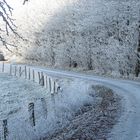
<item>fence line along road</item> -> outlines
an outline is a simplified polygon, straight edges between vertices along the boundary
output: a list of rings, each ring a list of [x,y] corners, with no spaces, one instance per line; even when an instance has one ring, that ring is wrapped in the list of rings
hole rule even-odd
[[[57,82],[57,79],[47,74],[48,73],[41,70],[42,69],[38,70],[33,67],[25,65],[15,64],[16,63],[12,64],[12,63],[10,64],[3,61],[0,64],[0,72],[9,74],[11,76],[15,76],[19,78],[23,78],[31,81],[36,82],[40,85],[47,89],[47,91],[51,93],[52,94],[58,93],[58,92],[60,89],[60,87]]]

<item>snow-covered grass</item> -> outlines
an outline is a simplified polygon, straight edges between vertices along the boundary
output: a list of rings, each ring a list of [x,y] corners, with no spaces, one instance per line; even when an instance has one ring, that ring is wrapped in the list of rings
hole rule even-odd
[[[47,96],[47,94],[45,90],[41,87],[31,82],[16,78],[8,76],[5,74],[0,74],[0,99],[0,115],[1,121],[5,119],[9,120],[8,121],[8,129],[9,135],[8,133],[9,139],[32,139],[36,137],[35,135],[36,135],[33,128],[30,126],[28,118],[29,118],[28,111],[28,104],[32,102],[36,103],[35,104],[35,111],[37,110],[36,114],[36,118],[41,118],[39,117],[43,116],[43,112],[41,112],[41,108],[39,105],[41,97],[42,98],[46,98]]]
[[[59,81],[64,90],[55,95],[51,95],[46,89],[31,81],[26,80],[22,78],[12,77],[1,73],[0,76],[0,103],[0,119],[1,117],[0,134],[3,138],[3,128],[2,121],[7,119],[8,124],[7,129],[8,127],[8,139],[27,140],[38,139],[48,134],[53,134],[58,128],[63,127],[71,120],[76,111],[78,111],[80,107],[87,103],[93,103],[93,104],[97,102],[96,97],[92,99],[89,93],[92,92],[94,95],[94,91],[91,92],[90,84],[86,82],[81,82],[78,80],[69,80],[71,79],[63,80],[62,79]],[[35,117],[35,126],[31,126],[31,121],[29,118],[29,114],[28,107],[29,103],[34,103],[35,109],[34,107]]]

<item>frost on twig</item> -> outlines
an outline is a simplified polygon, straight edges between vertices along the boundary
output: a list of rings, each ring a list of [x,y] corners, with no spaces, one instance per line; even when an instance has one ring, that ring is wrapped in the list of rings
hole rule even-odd
[[[28,3],[28,0],[24,0],[23,3],[24,6],[27,1]]]
[[[2,29],[0,26],[0,43],[1,41],[3,45],[10,51],[12,50],[9,49],[9,45],[10,46],[16,47],[16,45],[12,44],[7,42],[4,36],[7,35],[5,36],[10,36],[10,32],[22,39],[23,39],[17,32],[16,30],[17,28],[14,22],[15,21],[12,17],[13,8],[5,1],[7,0],[0,0],[0,14],[1,22],[4,26]]]

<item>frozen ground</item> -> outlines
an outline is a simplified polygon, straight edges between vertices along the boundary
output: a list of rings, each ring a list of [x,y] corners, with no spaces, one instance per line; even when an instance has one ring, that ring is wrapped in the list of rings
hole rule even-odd
[[[42,69],[45,72],[49,73],[47,74],[51,74],[54,76],[77,78],[82,80],[86,80],[101,84],[112,89],[119,95],[122,97],[122,104],[124,108],[118,123],[115,126],[112,131],[110,135],[110,140],[139,140],[140,138],[140,109],[139,111],[140,105],[140,83],[128,80],[117,80],[109,78],[105,78],[97,76],[86,75],[82,74],[78,74],[73,72],[69,72],[56,70],[46,69]],[[38,68],[35,69],[42,70]]]
[[[100,98],[100,103],[99,101],[95,104],[91,103],[87,103],[80,107],[80,108],[75,114],[71,120],[67,125],[63,127],[59,127],[57,131],[56,131],[51,135],[47,134],[45,140],[104,140],[108,139],[108,134],[113,126],[117,123],[119,117],[121,112],[120,108],[120,98],[115,94],[113,94],[112,90],[109,89],[103,86],[95,85],[90,87],[96,92],[90,92],[90,96],[97,100],[98,97],[98,101]]]
[[[1,126],[0,124],[1,130],[1,139],[3,139],[3,126],[2,121],[6,119],[7,119],[8,125],[8,139],[18,140],[20,139],[24,139],[30,140],[34,138],[37,138],[39,131],[39,122],[37,122],[37,121],[41,120],[40,121],[42,120],[38,118],[42,118],[43,120],[44,113],[42,110],[40,103],[41,103],[41,98],[46,98],[47,96],[47,94],[45,90],[41,87],[31,82],[24,80],[19,79],[9,76],[6,75],[8,74],[0,74],[0,112]],[[36,114],[35,115],[36,119],[37,126],[34,128],[31,126],[29,118],[28,105],[29,103],[33,103],[31,102],[35,103],[35,110]]]
[[[68,126],[69,122],[71,121],[76,112],[78,112],[81,107],[88,103],[89,104],[93,103],[97,104],[100,102],[99,98],[91,98],[91,95],[87,93],[91,93],[91,83],[96,85],[98,84],[102,85],[111,89],[116,93],[122,98],[123,111],[119,120],[117,124],[113,128],[111,132],[108,136],[108,139],[113,140],[140,140],[140,109],[139,111],[140,103],[140,83],[127,80],[117,80],[109,78],[104,78],[96,76],[86,75],[63,71],[44,69],[33,67],[37,71],[41,71],[45,72],[50,75],[60,77],[60,83],[63,88],[62,94],[61,91],[58,95],[52,96],[44,89],[36,84],[28,81],[10,77],[5,75],[6,74],[1,74],[0,84],[1,90],[0,92],[3,97],[1,100],[1,117],[1,121],[7,118],[8,122],[8,136],[13,139],[19,139],[20,136],[22,140],[23,139],[37,139],[42,136],[55,134],[59,128],[67,126],[66,132],[72,132],[68,130],[74,127]],[[35,102],[35,120],[36,124],[33,128],[29,119],[28,103]],[[15,90],[12,90],[13,94],[8,94],[11,90],[9,91],[10,88]],[[1,135],[3,132],[3,126],[1,123]],[[82,121],[84,119],[83,114],[81,117]],[[60,135],[64,136],[63,135],[63,131]],[[62,79],[68,79],[64,81]],[[93,94],[96,92],[93,90]],[[75,124],[74,122],[76,118],[72,122]],[[55,136],[60,136],[58,134]]]
[[[92,85],[94,83],[85,81],[82,82],[77,79],[71,79],[71,78],[63,80],[61,78],[59,81],[64,90],[59,92],[58,94],[52,95],[44,88],[40,86],[36,83],[33,83],[33,81],[29,81],[22,78],[13,77],[6,74],[0,73],[0,104],[0,139],[4,139],[11,140],[34,140],[42,138],[47,136],[47,139],[57,139],[58,135],[53,136],[59,132],[63,133],[66,131],[62,131],[66,128],[68,128],[68,132],[65,136],[73,137],[77,130],[73,127],[76,125],[80,127],[80,121],[83,117],[83,126],[77,129],[81,129],[86,132],[82,134],[86,135],[84,134],[88,131],[89,127],[84,126],[92,121],[95,129],[97,127],[94,124],[96,120],[95,113],[98,117],[103,115],[103,112],[99,110],[100,108],[99,106],[102,102],[103,97],[95,94],[96,93]],[[29,104],[34,102],[34,120],[35,124],[33,124],[33,120],[31,110],[29,112]],[[115,124],[115,121],[110,123],[109,128]],[[104,137],[108,132],[104,131]],[[6,126],[4,123],[5,119],[7,122]],[[100,122],[104,119],[100,117]],[[106,130],[108,130],[108,125],[106,125]],[[116,111],[113,116],[115,119]],[[98,104],[98,108],[94,109]],[[63,139],[62,135],[60,139]],[[88,118],[88,121],[85,119]],[[112,99],[112,95],[110,99]],[[79,135],[81,135],[79,131]],[[92,134],[90,137],[94,135]],[[97,124],[100,125],[100,123]]]

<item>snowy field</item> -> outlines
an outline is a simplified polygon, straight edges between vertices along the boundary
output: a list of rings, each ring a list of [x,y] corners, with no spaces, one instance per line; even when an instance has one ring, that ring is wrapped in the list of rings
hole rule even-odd
[[[97,88],[93,86],[98,83],[84,80],[82,81],[78,79],[74,78],[69,78],[59,79],[59,83],[63,89],[56,94],[52,94],[43,87],[36,83],[23,78],[18,78],[14,76],[9,76],[8,74],[0,73],[0,108],[0,116],[1,120],[0,125],[0,139],[9,140],[31,140],[50,139],[54,140],[59,139],[80,138],[86,137],[87,138],[100,138],[105,137],[108,132],[116,122],[117,110],[118,106],[116,100],[114,103],[114,98],[111,90],[106,89],[101,87]],[[96,133],[90,132],[94,129],[98,131]],[[108,106],[112,111],[107,112]],[[106,92],[108,96],[104,96]],[[109,114],[104,116],[104,113]]]
[[[1,107],[1,112],[0,116],[1,120],[0,128],[1,139],[4,139],[4,133],[7,140],[15,139],[20,140],[36,140],[45,138],[51,140],[68,140],[72,138],[76,139],[82,136],[82,138],[88,138],[101,139],[105,138],[111,140],[121,140],[139,140],[140,138],[139,129],[140,131],[140,109],[139,111],[140,103],[140,83],[135,81],[125,80],[120,80],[96,76],[87,75],[64,71],[58,70],[45,69],[37,67],[27,66],[37,71],[41,71],[45,73],[51,77],[52,76],[58,78],[57,82],[62,89],[56,94],[52,94],[48,92],[46,88],[42,87],[36,82],[34,83],[32,79],[28,80],[24,76],[19,78],[12,76],[8,76],[8,74],[0,74],[0,81]],[[34,120],[32,117],[33,112],[29,111],[29,105],[34,102]],[[121,108],[120,105],[124,106],[121,114],[117,111]],[[10,72],[7,64],[4,70],[8,73]],[[111,89],[113,89],[113,93],[116,93],[120,96],[117,98],[116,94],[113,94]],[[118,114],[121,115],[118,121]],[[102,85],[99,89],[98,85]],[[121,104],[119,101],[121,96]],[[2,67],[0,66],[0,72]],[[14,68],[13,73],[14,75]]]
[[[63,127],[70,122],[74,114],[78,111],[80,107],[87,103],[95,104],[97,102],[96,98],[91,97],[88,93],[91,93],[90,85],[89,83],[85,84],[84,82],[80,82],[77,80],[74,81],[70,80],[61,81],[61,85],[63,85],[63,91],[55,95],[48,93],[46,89],[31,81],[26,80],[22,78],[13,77],[6,74],[1,73],[0,76],[0,103],[0,113],[1,123],[0,127],[1,139],[4,139],[4,135],[7,135],[5,139],[21,140],[25,140],[39,139],[44,136],[49,134],[53,134],[58,128]],[[29,104],[34,102],[34,118],[35,124],[33,124],[33,119],[31,113],[29,110]],[[7,125],[4,126],[4,120],[7,120]]]
[[[12,77],[6,75],[8,74],[0,74],[0,96],[0,113],[1,123],[2,123],[3,120],[7,119],[8,137],[10,139],[28,139],[32,139],[38,136],[39,136],[41,129],[38,121],[41,121],[43,118],[45,114],[44,113],[42,110],[43,109],[41,105],[41,98],[45,99],[47,96],[48,95],[44,89],[40,86],[36,85],[36,84],[29,81],[24,81],[26,80],[19,79]],[[28,107],[29,103],[34,103],[35,105],[35,107],[36,127],[34,128],[31,126],[29,118],[29,114]],[[1,124],[1,137],[3,137],[3,125]],[[40,131],[39,130],[38,128],[40,128]]]

